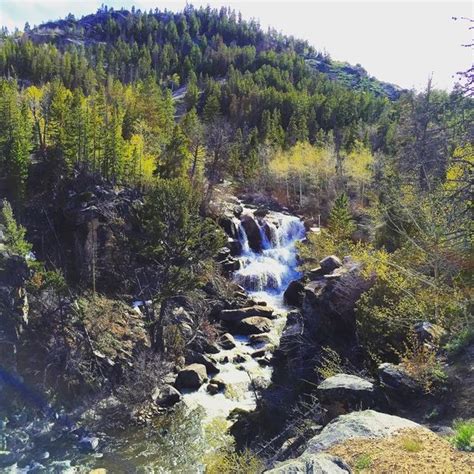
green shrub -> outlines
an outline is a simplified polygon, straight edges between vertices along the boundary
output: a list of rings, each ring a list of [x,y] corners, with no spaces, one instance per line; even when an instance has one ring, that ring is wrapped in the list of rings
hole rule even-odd
[[[367,469],[371,466],[372,462],[372,457],[368,454],[361,454],[356,460],[354,465],[356,472],[362,470]]]
[[[449,355],[456,355],[462,352],[470,343],[474,342],[474,328],[469,327],[460,331],[456,334],[453,337],[444,347],[446,351],[447,351]]]
[[[207,456],[205,461],[206,467],[205,474],[261,474],[264,470],[265,466],[262,460],[249,450],[238,452],[231,448],[218,450]]]
[[[457,448],[464,451],[474,451],[474,420],[456,420],[453,424],[453,428],[455,432],[454,436],[450,440],[453,445]]]

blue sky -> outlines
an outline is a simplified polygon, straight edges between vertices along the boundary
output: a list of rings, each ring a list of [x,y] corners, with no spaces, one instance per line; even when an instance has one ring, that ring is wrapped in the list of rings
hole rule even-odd
[[[319,50],[329,52],[334,59],[345,60],[354,64],[359,63],[379,79],[395,83],[403,87],[421,89],[426,83],[429,76],[433,74],[433,83],[440,88],[451,89],[456,71],[467,70],[473,60],[472,53],[460,45],[472,42],[466,21],[453,21],[452,17],[474,17],[472,1],[406,0],[331,0],[281,1],[277,0],[203,1],[196,0],[189,2],[196,6],[210,4],[216,7],[227,5],[241,12],[245,18],[257,18],[263,27],[272,26],[284,33],[306,39]],[[154,8],[180,10],[186,4],[185,0],[158,1],[96,0],[0,0],[0,25],[6,26],[11,30],[17,27],[22,30],[26,20],[32,25],[65,16],[70,12],[78,17],[95,11],[103,3],[118,9],[122,7],[129,8],[133,5],[143,10]]]

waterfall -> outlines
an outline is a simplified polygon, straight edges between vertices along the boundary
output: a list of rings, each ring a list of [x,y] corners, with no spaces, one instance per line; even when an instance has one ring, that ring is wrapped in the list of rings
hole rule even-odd
[[[272,245],[268,238],[267,234],[265,230],[264,225],[257,221],[257,226],[258,226],[261,239],[262,243],[262,249],[266,250],[267,249],[271,248]]]
[[[233,221],[235,225],[236,226],[238,239],[242,247],[242,253],[243,255],[247,255],[250,251],[250,249],[247,235],[240,220],[239,219],[235,217]]]
[[[299,277],[297,269],[297,262],[296,243],[305,237],[305,227],[299,218],[281,213],[272,212],[263,222],[256,221],[258,226],[262,243],[262,250],[260,254],[249,249],[247,236],[243,227],[239,224],[239,239],[242,245],[241,268],[234,273],[234,280],[250,292],[268,292],[272,294],[281,294],[286,288],[290,281]],[[269,240],[265,225],[269,228],[271,237]]]

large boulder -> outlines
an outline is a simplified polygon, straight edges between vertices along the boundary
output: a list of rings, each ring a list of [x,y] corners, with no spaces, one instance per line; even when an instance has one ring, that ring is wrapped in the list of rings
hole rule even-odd
[[[341,267],[342,266],[342,262],[341,261],[337,256],[332,255],[326,257],[319,262],[321,270],[324,275],[328,274],[332,272],[336,269]]]
[[[325,453],[321,453],[319,454],[305,454],[295,459],[291,459],[285,462],[278,464],[276,467],[264,472],[270,474],[325,474],[347,474],[351,473],[351,469],[341,458]]]
[[[365,408],[370,408],[376,406],[376,392],[373,383],[356,376],[347,374],[338,374],[328,378],[318,385],[317,389],[318,395],[321,405],[327,409],[328,419],[332,419],[336,416],[358,409]]]
[[[262,237],[260,233],[260,229],[258,223],[252,215],[248,214],[241,215],[241,222],[247,236],[249,245],[251,249],[255,252],[261,252],[262,248]]]
[[[237,329],[239,333],[247,335],[264,333],[270,331],[270,324],[267,318],[256,316],[252,316],[254,317],[249,317],[242,320],[239,324]]]
[[[383,389],[390,398],[397,398],[405,400],[410,398],[419,396],[423,393],[422,388],[418,382],[409,375],[401,364],[397,365],[390,363],[381,363],[378,368],[378,374]]]
[[[340,416],[324,427],[321,433],[312,438],[308,443],[304,454],[318,453],[327,449],[336,444],[342,443],[350,439],[359,438],[372,438],[389,436],[400,429],[409,428],[422,428],[418,424],[407,419],[371,410],[357,411],[344,415]]]
[[[348,351],[357,345],[355,305],[361,294],[371,286],[371,280],[364,278],[361,274],[359,265],[350,263],[337,269],[338,278],[330,279],[326,278],[312,281],[305,286],[302,308],[307,336],[321,346],[329,346],[348,356]]]
[[[164,407],[168,407],[174,405],[180,401],[182,397],[179,391],[175,388],[170,385],[166,384],[161,387],[157,387],[152,393],[151,397],[154,402],[159,405]]]
[[[177,390],[187,389],[197,390],[207,379],[207,374],[206,367],[202,364],[193,363],[187,366],[179,372],[175,383]]]
[[[303,301],[304,293],[304,286],[302,282],[298,280],[294,280],[290,282],[290,283],[284,293],[284,301],[287,305],[301,307]]]
[[[211,357],[201,353],[194,351],[189,351],[186,355],[185,360],[187,364],[200,364],[205,366],[208,374],[218,373],[219,369],[214,361]]]
[[[273,312],[273,308],[266,306],[254,305],[256,306],[252,306],[243,308],[235,309],[222,310],[219,316],[221,320],[228,322],[238,322],[245,318],[250,317],[257,316],[271,319],[274,318]]]

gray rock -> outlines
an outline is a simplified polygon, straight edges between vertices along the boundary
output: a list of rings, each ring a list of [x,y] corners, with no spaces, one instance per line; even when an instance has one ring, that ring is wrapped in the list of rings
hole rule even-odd
[[[290,282],[290,283],[284,293],[284,302],[290,306],[294,306],[301,307],[303,301],[304,293],[304,286],[302,282],[298,280],[294,280]]]
[[[376,406],[376,395],[374,385],[370,382],[354,375],[342,374],[338,374],[328,378],[318,385],[317,390],[319,399],[322,405],[327,411],[327,419],[331,419],[341,414],[354,410],[364,408],[371,408]]]
[[[351,469],[341,458],[327,454],[322,453],[320,454],[309,454],[303,455],[295,459],[291,459],[285,462],[279,464],[274,468],[265,472],[270,474],[347,474],[351,473]]]
[[[202,349],[205,353],[210,354],[216,354],[220,352],[220,348],[218,347],[216,343],[212,342],[204,341],[202,345],[203,346]]]
[[[234,356],[232,360],[232,363],[237,364],[246,362],[248,360],[248,356],[247,356],[243,354],[238,354]]]
[[[324,277],[324,273],[321,267],[316,267],[310,270],[309,269],[308,275],[307,275],[310,280],[313,280]]]
[[[217,262],[221,262],[224,261],[230,256],[231,252],[229,248],[227,247],[223,247],[218,251],[216,256],[215,258]]]
[[[171,406],[179,402],[182,397],[179,391],[175,388],[167,384],[162,387],[156,387],[151,396],[153,401],[159,405],[167,407]]]
[[[255,316],[253,317],[248,317],[242,320],[238,326],[238,332],[245,335],[266,333],[270,331],[270,327],[269,320],[264,317]]]
[[[234,348],[237,346],[233,337],[230,333],[226,333],[221,336],[221,337],[219,341],[219,345],[225,350],[229,350]]]
[[[187,366],[179,372],[176,381],[175,385],[178,390],[187,389],[192,389],[197,390],[207,379],[207,374],[206,367],[201,364],[195,363]]]
[[[378,375],[383,387],[387,391],[389,395],[401,396],[402,397],[417,396],[422,393],[422,389],[419,383],[415,380],[407,373],[402,365],[397,365],[390,363],[381,363],[378,368]]]
[[[217,394],[219,392],[219,388],[218,385],[211,383],[209,383],[206,388],[207,392],[213,395]]]
[[[371,410],[352,412],[352,413],[340,416],[324,427],[321,433],[311,439],[308,443],[304,454],[318,453],[318,452],[329,449],[333,445],[341,443],[349,439],[358,438],[385,437],[390,435],[396,431],[405,428],[422,428],[416,423],[406,419]]]
[[[237,239],[232,238],[228,238],[227,242],[227,246],[229,249],[232,256],[236,256],[241,254],[242,250],[242,246],[239,240]]]
[[[272,319],[274,318],[273,313],[273,308],[266,306],[250,306],[245,308],[222,310],[219,316],[221,320],[228,322],[238,322],[245,318],[250,317],[257,316]]]
[[[218,377],[213,377],[209,383],[217,386],[219,390],[223,390],[225,389],[227,384],[226,383],[221,377],[217,376]]]
[[[86,436],[82,438],[81,438],[79,442],[79,444],[80,448],[86,451],[94,451],[98,448],[99,444],[99,438],[91,436],[92,437]]]
[[[260,233],[260,229],[256,221],[252,215],[248,214],[241,215],[241,222],[247,236],[250,248],[256,252],[260,252],[262,249],[262,238]]]
[[[333,271],[338,268],[342,266],[342,262],[341,261],[337,256],[332,255],[326,257],[319,262],[320,263],[320,267],[324,275],[331,273]]]
[[[189,352],[187,355],[185,360],[186,364],[201,364],[205,366],[207,373],[217,373],[220,371],[213,359],[209,356],[196,352]]]
[[[267,334],[253,334],[249,336],[249,341],[252,346],[261,348],[272,342],[271,337]]]

